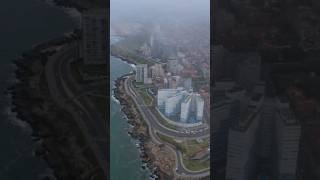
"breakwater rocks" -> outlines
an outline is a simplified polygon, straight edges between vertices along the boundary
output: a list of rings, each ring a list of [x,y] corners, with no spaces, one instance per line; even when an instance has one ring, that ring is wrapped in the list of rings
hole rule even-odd
[[[157,169],[158,168],[154,167],[150,158],[148,155],[148,150],[145,146],[145,142],[149,140],[150,138],[146,126],[144,126],[140,116],[136,110],[134,108],[133,103],[132,101],[124,91],[124,80],[126,75],[124,75],[116,80],[115,83],[116,88],[114,89],[114,93],[115,97],[119,100],[121,106],[121,110],[123,111],[127,118],[128,123],[133,126],[132,130],[127,133],[133,138],[137,140],[138,140],[138,145],[137,145],[140,151],[140,157],[142,161],[144,164],[142,168],[149,168],[152,172],[152,173],[156,180],[160,173]]]
[[[66,36],[66,38],[56,39],[36,46],[31,50],[25,53],[19,58],[13,61],[16,66],[15,73],[17,81],[13,86],[9,88],[9,92],[12,98],[12,111],[17,112],[17,117],[21,120],[29,123],[33,130],[33,139],[41,144],[34,150],[36,155],[46,160],[48,164],[53,170],[56,179],[61,180],[82,180],[94,178],[92,179],[106,179],[102,169],[97,168],[97,160],[94,158],[93,153],[87,146],[86,142],[80,129],[70,114],[62,108],[57,105],[49,93],[48,84],[46,79],[45,68],[49,56],[55,53],[65,43],[73,42],[75,39]]]
[[[124,87],[124,81],[127,75],[124,75],[115,81],[116,88],[114,90],[115,97],[119,100],[122,110],[125,114],[127,118],[128,123],[133,126],[132,131],[128,132],[131,136],[139,142],[137,145],[139,148],[141,153],[140,156],[144,164],[141,168],[149,168],[152,172],[152,178],[157,179],[172,179],[172,175],[171,171],[163,171],[160,165],[154,162],[158,161],[157,156],[160,157],[164,155],[154,151],[154,149],[159,148],[157,144],[153,143],[150,137],[147,125],[144,121],[139,113],[136,108],[132,99],[126,93]]]

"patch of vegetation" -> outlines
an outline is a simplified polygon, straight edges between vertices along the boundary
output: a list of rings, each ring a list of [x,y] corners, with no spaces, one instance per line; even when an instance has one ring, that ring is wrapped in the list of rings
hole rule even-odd
[[[204,139],[203,138],[201,142],[196,140],[185,140],[180,142],[171,137],[158,133],[157,134],[161,140],[173,145],[179,150],[182,152],[183,158],[183,162],[187,169],[194,171],[197,171],[209,168],[210,164],[210,160],[208,159],[201,159],[199,160],[191,159],[194,155],[200,151],[208,148],[209,146],[209,138]]]
[[[204,161],[202,160],[194,160],[184,159],[183,157],[183,162],[186,168],[193,171],[198,171],[206,169],[210,167],[210,161],[209,159]]]
[[[184,152],[183,152],[186,156],[186,157],[190,158],[196,154],[198,152],[204,149],[207,149],[209,146],[209,138],[204,139],[202,142],[197,142],[196,140],[192,140],[184,141],[180,144],[186,148],[183,148],[187,150]]]
[[[185,157],[191,158],[193,156],[198,152],[209,147],[209,138],[203,139],[203,141],[202,142],[198,142],[195,140],[185,140],[180,142],[176,141],[174,138],[158,133],[160,139],[169,143],[179,148]]]
[[[153,101],[154,103],[154,98],[149,93],[147,90],[147,87],[141,82],[134,82],[133,84],[135,88],[135,89],[140,95],[143,99],[146,105],[152,105]]]
[[[186,151],[185,147],[180,143],[179,143],[171,137],[163,135],[164,134],[157,133],[157,134],[161,140],[173,145],[179,150],[182,152]]]
[[[144,84],[143,82],[138,82],[134,81],[133,84],[135,88],[139,88],[145,85]]]
[[[151,105],[152,101],[153,103],[153,98],[149,95],[146,89],[140,89],[142,90],[137,90],[143,99],[146,105]]]
[[[150,107],[151,112],[157,117],[157,120],[159,120],[161,124],[170,129],[177,130],[178,128],[178,127],[174,125],[169,123],[164,119],[163,118],[159,113],[153,106],[151,109]]]

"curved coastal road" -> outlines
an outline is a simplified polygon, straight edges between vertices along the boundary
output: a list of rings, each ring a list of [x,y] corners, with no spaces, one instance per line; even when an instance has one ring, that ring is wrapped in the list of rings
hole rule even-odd
[[[148,125],[149,131],[149,133],[152,139],[159,144],[165,144],[170,150],[174,152],[175,157],[176,161],[176,169],[175,173],[177,176],[184,177],[192,177],[196,178],[205,177],[210,175],[210,173],[209,169],[207,169],[200,171],[191,171],[186,168],[183,163],[182,157],[182,153],[178,150],[177,151],[176,147],[171,144],[164,142],[161,141],[155,134],[156,132],[173,137],[184,138],[182,139],[187,139],[191,138],[192,139],[206,136],[205,131],[195,134],[189,135],[191,134],[185,134],[175,130],[169,129],[160,124],[159,123],[154,115],[150,112],[149,108],[145,108],[146,106],[142,98],[138,95],[135,92],[132,87],[132,76],[127,76],[125,80],[124,86],[127,93],[134,101],[138,109]]]
[[[168,128],[161,124],[155,116],[144,102],[143,98],[137,93],[134,90],[132,82],[132,76],[129,76],[126,81],[128,83],[125,83],[126,88],[132,95],[137,102],[137,105],[141,107],[141,110],[145,115],[153,128],[165,135],[172,137],[176,139],[195,139],[209,137],[210,133],[208,128],[202,131],[196,131],[195,130],[193,134],[188,134],[182,131],[178,131],[173,129]]]
[[[79,99],[75,98],[77,94],[80,90],[76,83],[71,76],[70,69],[70,63],[76,55],[77,52],[75,43],[74,44],[66,45],[62,48],[55,54],[51,57],[50,57],[46,66],[46,76],[50,92],[55,102],[64,109],[68,111],[72,115],[74,120],[77,124],[82,132],[88,144],[100,166],[107,177],[106,151],[107,152],[105,145],[106,141],[105,126],[103,126],[103,121],[100,116],[92,106],[91,104],[87,102],[87,99]]]
[[[76,52],[76,46],[70,45],[57,53],[49,62],[46,67],[47,69],[47,79],[54,98],[59,104],[70,112],[74,116],[75,120],[84,134],[86,139],[94,153],[97,160],[98,160],[100,167],[104,170],[106,170],[105,158],[107,150],[105,146],[106,136],[105,128],[106,126],[103,122],[102,118],[90,100],[85,97],[78,97],[79,94],[83,93],[83,90],[72,77],[70,69],[70,63],[75,56]],[[182,161],[182,153],[169,143],[163,143],[155,134],[156,132],[179,139],[194,139],[198,138],[209,137],[209,130],[207,130],[193,134],[188,134],[168,128],[159,123],[157,119],[149,108],[145,108],[146,106],[143,100],[138,93],[135,93],[132,84],[132,79],[130,77],[126,79],[125,88],[126,92],[131,96],[149,127],[149,131],[152,139],[159,144],[165,144],[172,152],[173,150],[176,160],[176,170],[175,172],[178,177],[204,177],[209,175],[209,171],[207,170],[196,172],[186,169]]]

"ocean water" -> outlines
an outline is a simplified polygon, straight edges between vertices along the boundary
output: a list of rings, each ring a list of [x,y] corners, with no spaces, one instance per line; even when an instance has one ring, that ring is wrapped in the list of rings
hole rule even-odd
[[[38,180],[46,174],[51,172],[44,161],[38,157],[34,157],[33,150],[37,144],[32,141],[31,136],[32,131],[28,124],[16,118],[14,113],[10,111],[10,95],[4,93],[7,87],[9,87],[15,80],[13,75],[14,67],[12,63],[13,59],[18,57],[25,51],[29,50],[34,45],[52,38],[59,37],[65,33],[71,31],[76,24],[65,12],[58,8],[49,5],[39,0],[11,0],[9,1],[3,1],[0,7],[0,78],[0,145],[1,149],[0,154],[0,180]]]
[[[121,111],[121,107],[119,103],[113,96],[114,81],[119,77],[132,71],[132,66],[124,62],[120,59],[111,56],[110,59],[111,75],[111,79],[112,85],[110,94],[112,95],[110,107],[110,171],[111,174],[110,179],[113,180],[147,180],[151,174],[149,170],[144,170],[141,168],[142,164],[139,151],[136,144],[137,142],[129,136],[127,132],[129,131],[130,127],[123,112]]]

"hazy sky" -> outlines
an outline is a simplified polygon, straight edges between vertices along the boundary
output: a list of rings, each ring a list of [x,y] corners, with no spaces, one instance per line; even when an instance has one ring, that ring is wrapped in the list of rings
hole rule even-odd
[[[152,21],[161,20],[161,21],[176,20],[178,19],[184,21],[200,20],[209,21],[210,15],[210,0],[111,0],[110,4],[111,8],[111,20],[119,20],[118,17],[122,20]]]

